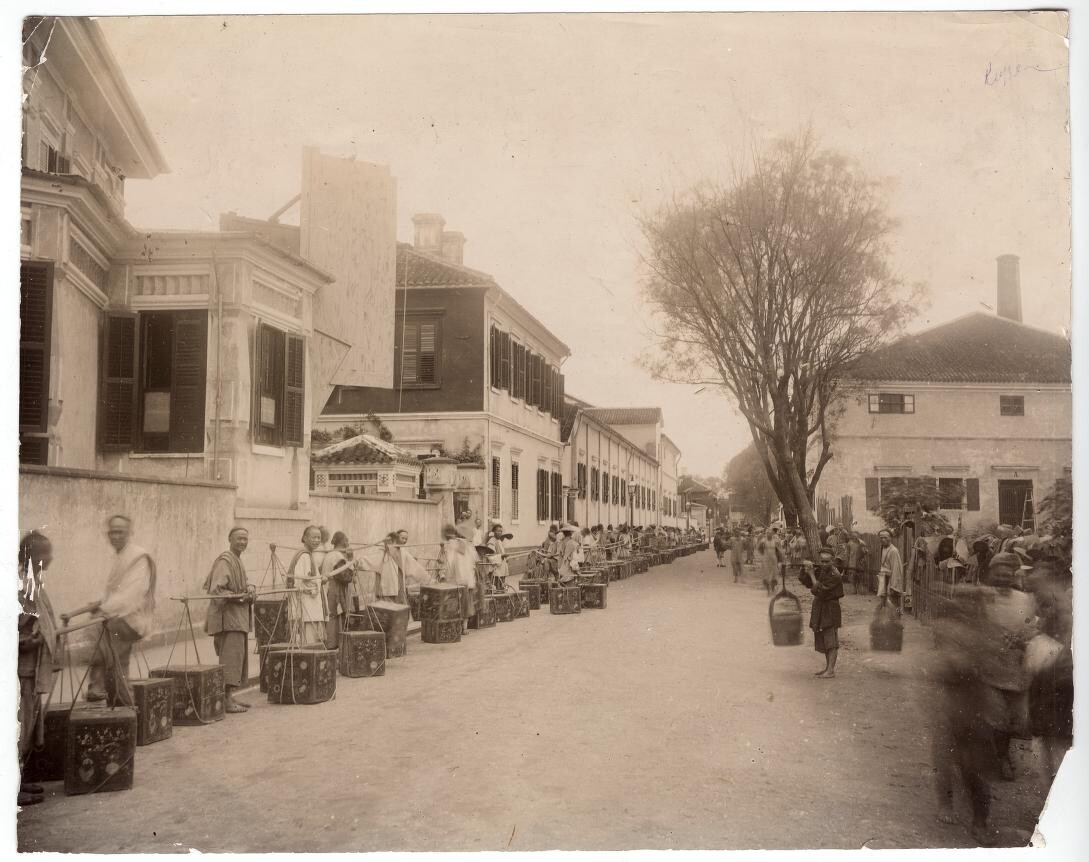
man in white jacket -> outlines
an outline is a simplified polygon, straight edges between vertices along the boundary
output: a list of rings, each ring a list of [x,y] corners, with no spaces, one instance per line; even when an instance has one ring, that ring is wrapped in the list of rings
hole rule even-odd
[[[85,698],[91,702],[105,700],[109,689],[115,689],[120,703],[132,703],[132,694],[128,684],[130,658],[133,646],[147,634],[152,624],[155,604],[155,564],[146,550],[130,541],[132,523],[126,515],[115,515],[108,520],[107,536],[116,553],[106,584],[106,591],[102,598],[61,617],[67,626],[68,620],[83,613],[91,613],[104,619],[106,631],[99,640],[90,668],[90,684]]]

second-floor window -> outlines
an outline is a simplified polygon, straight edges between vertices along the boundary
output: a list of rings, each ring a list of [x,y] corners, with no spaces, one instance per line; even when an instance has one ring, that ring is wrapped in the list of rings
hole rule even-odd
[[[577,466],[577,477],[578,499],[585,499],[587,486],[587,466],[583,463],[579,463]]]
[[[1005,416],[1025,416],[1024,396],[1006,396],[1004,395],[1000,397],[1000,415]]]
[[[403,347],[400,372],[402,386],[424,388],[441,386],[441,320],[436,317],[414,317],[409,315],[403,325]]]
[[[591,467],[590,472],[590,495],[591,501],[597,501],[599,498],[599,492],[600,488],[599,481],[599,469],[596,467]]]
[[[877,393],[869,395],[869,412],[887,414],[913,414],[915,411],[914,396],[897,393]]]

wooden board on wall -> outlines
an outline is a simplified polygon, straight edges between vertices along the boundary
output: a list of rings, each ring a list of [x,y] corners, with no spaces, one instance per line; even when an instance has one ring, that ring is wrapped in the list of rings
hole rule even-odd
[[[366,386],[393,388],[393,341],[396,264],[396,182],[386,166],[322,155],[316,148],[305,148],[303,155],[303,177],[301,197],[301,255],[335,276],[336,281],[322,288],[315,296],[314,309],[315,349],[312,353],[311,379],[315,388],[315,413],[322,409],[334,385]],[[344,344],[351,345],[344,356]],[[322,349],[321,342],[331,342]]]

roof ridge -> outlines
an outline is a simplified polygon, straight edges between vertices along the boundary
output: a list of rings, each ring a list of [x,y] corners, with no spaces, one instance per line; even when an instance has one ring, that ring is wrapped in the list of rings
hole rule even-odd
[[[436,255],[422,250],[409,243],[398,241],[397,245],[398,249],[423,258],[429,262],[436,263],[448,268],[478,277],[485,278],[496,284],[495,277],[489,273],[450,261],[440,255]]]

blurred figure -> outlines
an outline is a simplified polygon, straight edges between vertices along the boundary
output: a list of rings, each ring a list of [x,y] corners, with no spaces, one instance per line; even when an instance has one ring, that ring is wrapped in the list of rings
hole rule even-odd
[[[856,531],[849,534],[844,550],[845,580],[852,584],[854,594],[858,595],[861,587],[865,585],[865,577],[868,563],[869,549]]]
[[[768,530],[762,539],[758,548],[761,554],[761,560],[762,580],[768,595],[773,595],[778,585],[778,580],[780,572],[780,565],[783,560],[783,553],[779,541],[777,528],[772,527]]]
[[[985,614],[983,589],[964,583],[953,586],[949,594],[934,594],[932,624],[936,649],[934,668],[939,700],[933,737],[932,763],[936,771],[936,789],[939,821],[950,824],[957,822],[954,807],[954,788],[958,775],[968,793],[972,812],[971,833],[978,842],[985,845],[992,843],[994,837],[989,826],[992,781],[997,777],[998,765],[994,729],[997,719],[988,687],[982,679],[983,666],[992,660],[994,632],[989,630]]]
[[[476,563],[478,558],[475,549],[467,540],[460,536],[453,525],[446,525],[443,530],[443,542],[440,554],[440,580],[456,584],[467,588],[462,590],[461,607],[463,626],[467,629],[469,618],[476,615],[483,605],[484,597],[484,580],[476,578]]]
[[[895,593],[902,595],[904,588],[904,572],[902,559],[899,551],[892,540],[892,535],[889,530],[885,529],[878,532],[881,543],[880,560],[878,576],[878,597],[888,596],[890,589]],[[902,610],[898,604],[897,609]]]
[[[1069,569],[1057,561],[1046,560],[1037,562],[1028,580],[1028,587],[1036,598],[1040,633],[1026,644],[1026,670],[1030,675],[1028,708],[1031,734],[1041,742],[1048,780],[1054,780],[1065,754],[1072,744],[1073,726],[1072,589],[1072,579]]]

